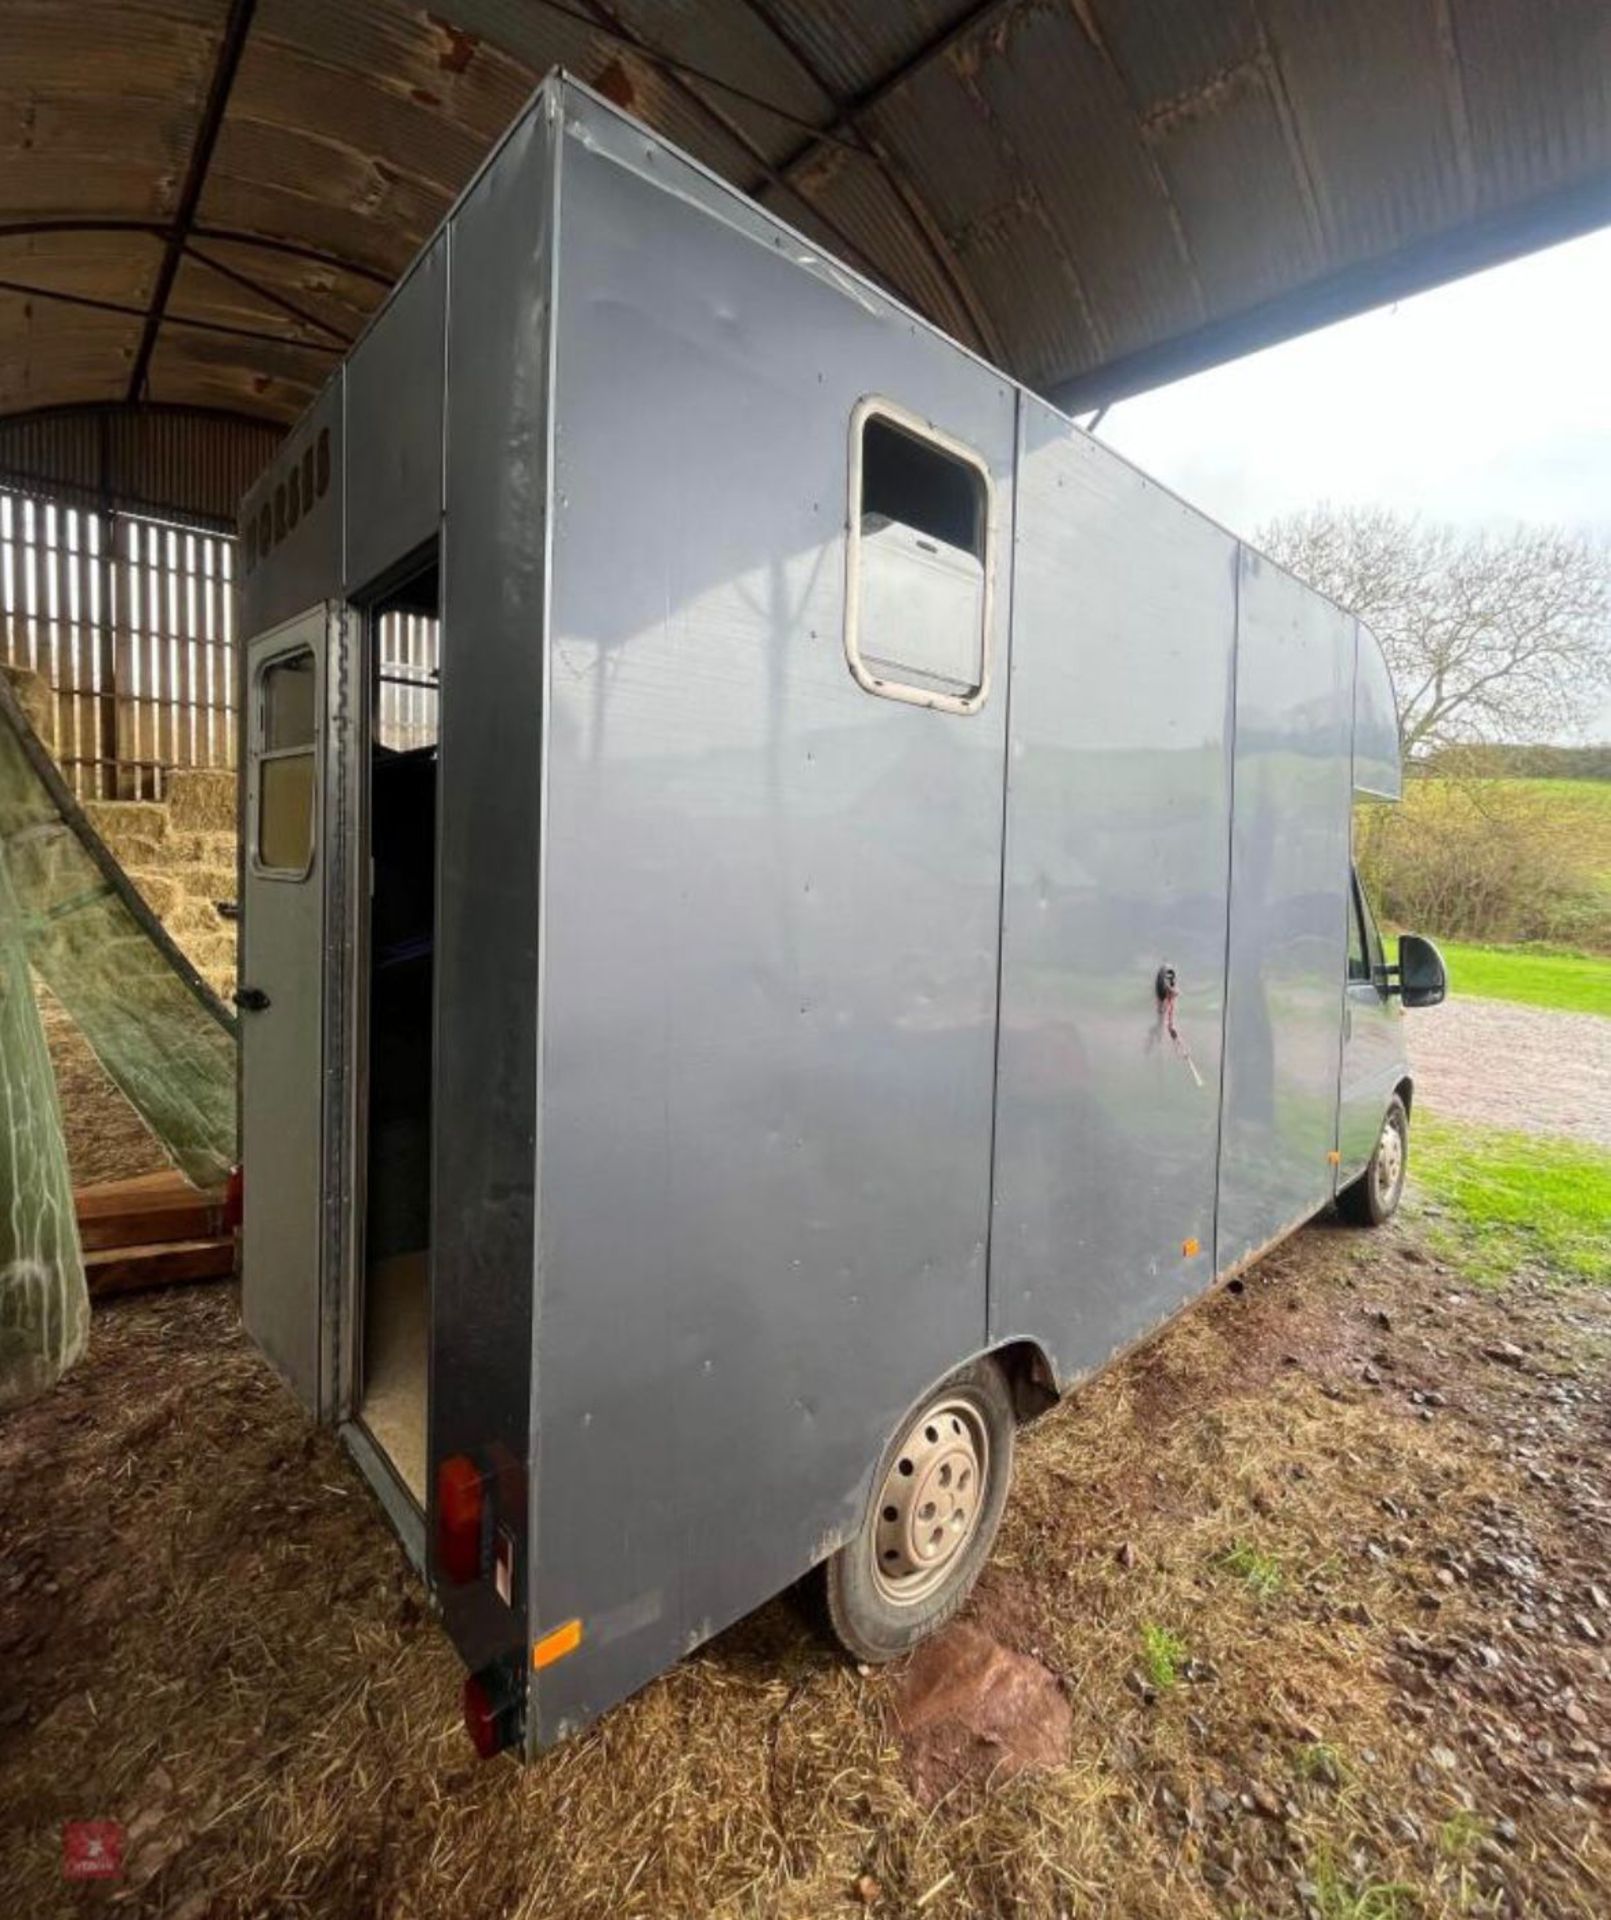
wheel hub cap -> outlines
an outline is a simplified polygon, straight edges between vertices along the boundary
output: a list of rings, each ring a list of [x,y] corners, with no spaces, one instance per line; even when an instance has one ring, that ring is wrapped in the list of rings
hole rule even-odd
[[[874,1575],[885,1597],[900,1604],[914,1604],[935,1590],[972,1537],[981,1514],[988,1465],[988,1441],[984,1426],[969,1402],[950,1398],[926,1410],[905,1434],[880,1494],[874,1545]]]
[[[1398,1128],[1390,1121],[1385,1126],[1378,1146],[1376,1165],[1376,1180],[1379,1193],[1385,1198],[1391,1198],[1397,1187],[1403,1170],[1403,1144]]]

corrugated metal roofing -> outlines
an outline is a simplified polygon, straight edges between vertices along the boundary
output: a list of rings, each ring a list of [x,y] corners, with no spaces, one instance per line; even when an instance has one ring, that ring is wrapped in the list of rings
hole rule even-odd
[[[232,528],[242,495],[273,454],[280,432],[278,426],[181,408],[143,407],[56,410],[0,420],[0,482],[47,490],[53,497],[94,507],[111,500],[163,516]]]
[[[1601,0],[717,0],[20,0],[0,2],[0,411],[136,398],[291,420],[544,72],[563,63],[1020,378],[1084,402],[1154,380],[1611,217],[1611,5]],[[214,83],[233,35],[240,54],[227,90]],[[144,316],[171,277],[154,338]]]

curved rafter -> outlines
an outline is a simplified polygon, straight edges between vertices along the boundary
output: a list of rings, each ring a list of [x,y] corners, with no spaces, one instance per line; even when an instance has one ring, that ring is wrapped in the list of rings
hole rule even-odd
[[[232,0],[174,218],[166,238],[164,252],[132,367],[126,396],[130,405],[145,397],[151,362],[174,283],[206,183],[208,172],[258,0]]]
[[[335,344],[302,339],[295,336],[178,314],[163,314],[165,324],[235,339],[327,354],[343,354],[348,344],[343,338]],[[0,278],[0,293],[31,300],[39,300],[117,316],[150,320],[150,307],[113,300]],[[136,405],[136,397],[131,394],[125,404]]]
[[[0,242],[73,234],[137,235],[159,250],[0,247],[12,295],[117,312],[150,289],[131,370],[128,326],[84,327],[81,341],[18,324],[1,391],[16,402],[99,389],[197,398],[222,394],[276,417],[294,399],[258,345],[328,353],[349,339],[506,120],[519,90],[560,59],[607,94],[618,56],[652,77],[646,107],[663,132],[1018,377],[1065,401],[1092,404],[1598,224],[1611,210],[1611,134],[1601,113],[1606,65],[1581,39],[1578,6],[1520,10],[1477,31],[1443,0],[1400,9],[1392,34],[1363,33],[1371,0],[1283,12],[1196,0],[1140,11],[1113,0],[940,0],[919,14],[818,0],[688,0],[668,10],[641,0],[457,0],[437,13],[404,0],[322,0],[321,6],[254,10],[243,0],[177,10],[153,0],[61,0],[63,20],[90,30],[83,62],[70,33],[25,32],[11,52],[17,94],[65,102],[14,155],[17,190]],[[177,121],[190,146],[171,214],[161,212]],[[1342,111],[1345,88],[1379,97],[1368,131]],[[81,192],[120,211],[72,211]],[[140,113],[114,112],[125,86]]]
[[[398,278],[396,272],[282,236],[196,221],[190,228],[192,240],[247,247],[301,260],[361,279],[388,291]],[[93,215],[85,216],[57,216],[0,221],[0,240],[68,233],[129,233],[164,239],[169,229],[163,222],[118,216]]]
[[[914,232],[972,325],[976,344],[997,362],[1004,358],[1003,343],[984,303],[951,246],[928,203],[881,141],[854,120],[855,143],[842,142],[834,133],[813,134],[814,138],[864,156],[878,168],[903,206]],[[742,5],[757,19],[826,99],[835,122],[843,116],[844,106],[811,56],[761,0],[739,0]]]

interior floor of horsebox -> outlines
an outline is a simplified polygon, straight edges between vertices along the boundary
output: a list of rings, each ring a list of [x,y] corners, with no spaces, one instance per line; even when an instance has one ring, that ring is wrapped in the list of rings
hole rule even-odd
[[[383,1258],[371,1266],[366,1279],[365,1342],[365,1392],[360,1416],[375,1441],[387,1455],[397,1474],[423,1509],[426,1497],[426,1420],[429,1322],[427,1253],[420,1251]]]

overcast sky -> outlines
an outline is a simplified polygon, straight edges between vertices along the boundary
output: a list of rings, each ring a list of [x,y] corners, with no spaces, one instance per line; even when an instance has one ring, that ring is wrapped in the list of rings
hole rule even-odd
[[[1557,522],[1611,532],[1611,234],[1608,230],[1401,302],[1114,406],[1099,429],[1104,440],[1238,533],[1251,534],[1269,517],[1318,503],[1384,504],[1459,524]],[[1611,705],[1589,724],[1589,737],[1611,738]]]

